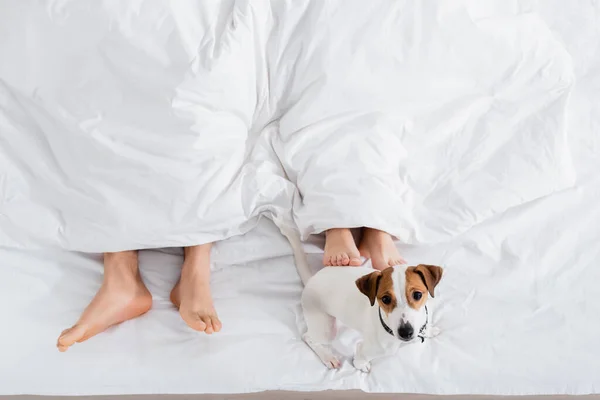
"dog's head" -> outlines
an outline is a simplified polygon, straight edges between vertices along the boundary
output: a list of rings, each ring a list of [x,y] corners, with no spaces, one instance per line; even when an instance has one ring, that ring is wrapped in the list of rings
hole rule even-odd
[[[441,279],[444,270],[438,266],[420,264],[415,267],[391,267],[381,271],[375,271],[360,278],[356,281],[356,286],[369,300],[372,307],[376,301],[381,309],[381,315],[386,324],[393,330],[394,336],[404,341],[409,341],[415,339],[419,333],[420,328],[425,325],[427,316],[424,307],[429,295],[433,298],[435,288]]]

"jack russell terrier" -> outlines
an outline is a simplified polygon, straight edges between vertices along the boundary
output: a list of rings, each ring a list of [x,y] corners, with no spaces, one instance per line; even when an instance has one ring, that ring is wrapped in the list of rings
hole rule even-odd
[[[437,266],[421,264],[415,267],[396,266],[379,271],[364,267],[325,267],[309,279],[303,292],[301,301],[308,330],[302,337],[328,368],[340,368],[340,362],[332,352],[330,345],[336,334],[336,319],[345,325],[362,333],[363,339],[357,346],[353,362],[354,367],[364,372],[370,371],[371,360],[394,352],[400,344],[437,335],[440,331],[428,322],[429,317],[426,303],[429,295],[434,298],[434,290],[442,277],[443,269]]]
[[[362,333],[363,339],[357,346],[353,361],[354,367],[364,372],[369,372],[373,359],[395,352],[400,345],[419,339],[422,343],[425,339],[439,335],[439,329],[429,323],[430,316],[426,304],[429,296],[434,297],[435,289],[443,276],[443,269],[438,266],[421,264],[417,266],[394,266],[381,271],[366,267],[324,267],[313,276],[301,241],[297,232],[280,222],[279,226],[282,232],[288,239],[293,250],[298,272],[305,286],[301,301],[307,329],[302,338],[328,368],[338,368],[342,365],[332,351],[331,344],[336,335],[336,320]]]

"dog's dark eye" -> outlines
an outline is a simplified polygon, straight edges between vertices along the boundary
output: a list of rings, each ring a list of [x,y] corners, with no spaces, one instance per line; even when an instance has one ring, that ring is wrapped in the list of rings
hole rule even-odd
[[[419,301],[422,297],[422,293],[417,291],[415,292],[413,292],[412,296],[415,301]]]
[[[388,305],[390,304],[392,300],[390,296],[388,295],[384,295],[381,299],[381,300],[384,304]]]

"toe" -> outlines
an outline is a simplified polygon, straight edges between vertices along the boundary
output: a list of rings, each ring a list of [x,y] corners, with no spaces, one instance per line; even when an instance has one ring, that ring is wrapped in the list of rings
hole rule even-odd
[[[403,265],[407,263],[406,262],[405,260],[401,258],[397,258],[397,259],[390,260],[388,263],[389,266],[391,267],[399,265]]]
[[[71,328],[64,330],[61,334],[57,342],[57,346],[60,351],[65,351],[71,346],[75,343],[81,341],[85,334],[86,329],[80,325],[76,325]]]
[[[219,332],[221,330],[222,326],[222,324],[218,317],[218,316],[215,315],[211,317],[213,327],[215,332]]]
[[[205,331],[207,328],[207,326],[203,320],[199,317],[197,313],[189,313],[185,312],[187,313],[180,313],[185,323],[191,328],[197,331]]]
[[[349,265],[350,258],[349,258],[347,254],[342,254],[341,257],[341,264],[345,266]]]
[[[59,351],[63,352],[67,350],[69,347],[69,345],[66,345],[65,343],[64,336],[73,328],[69,328],[62,331],[58,339],[57,338],[57,343],[56,345]]]
[[[201,320],[197,320],[192,328],[197,330],[200,331],[206,331],[208,328],[205,322]]]
[[[349,265],[352,266],[361,266],[362,264],[361,259],[356,257],[354,257],[349,259]]]
[[[323,258],[323,262],[322,260],[324,266],[331,266],[331,257],[326,254],[324,254]]]
[[[337,264],[338,266],[342,266],[345,265],[343,261],[343,256],[342,254],[338,254],[337,257]]]
[[[205,333],[207,334],[211,334],[215,331],[214,330],[210,316],[206,316],[202,318],[202,319],[206,325]]]
[[[398,254],[395,258],[398,265],[400,265],[407,264],[407,263],[403,256],[399,255]]]

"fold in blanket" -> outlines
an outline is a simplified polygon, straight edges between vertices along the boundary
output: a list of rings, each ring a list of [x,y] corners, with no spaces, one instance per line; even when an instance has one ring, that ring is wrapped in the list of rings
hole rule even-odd
[[[0,116],[0,247],[56,246],[80,251],[114,251],[123,249],[189,245],[223,239],[249,230],[263,214],[288,227],[297,226],[303,238],[333,227],[368,226],[385,230],[412,244],[444,241],[507,210],[572,185],[573,176],[566,139],[565,113],[573,80],[570,57],[539,17],[514,5],[500,5],[497,14],[482,16],[477,6],[460,2],[423,3],[418,1],[264,1],[91,2],[64,1],[14,2],[2,8],[0,46]]]

